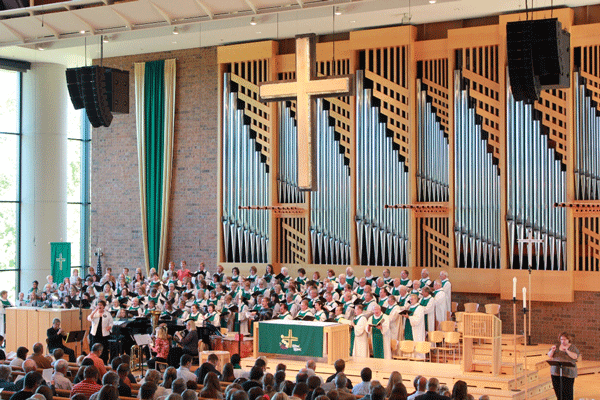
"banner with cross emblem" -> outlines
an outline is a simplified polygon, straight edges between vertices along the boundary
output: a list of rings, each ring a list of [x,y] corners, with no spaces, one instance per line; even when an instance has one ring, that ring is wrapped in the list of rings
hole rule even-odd
[[[51,269],[54,280],[57,284],[63,282],[64,278],[71,276],[71,242],[51,242]]]

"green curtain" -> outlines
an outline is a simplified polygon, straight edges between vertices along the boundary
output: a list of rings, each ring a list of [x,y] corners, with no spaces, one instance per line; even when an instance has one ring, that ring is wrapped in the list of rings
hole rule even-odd
[[[144,126],[145,130],[146,178],[146,203],[148,254],[150,268],[159,268],[159,261],[161,234],[163,186],[164,129],[165,123],[164,60],[146,62],[145,71],[145,85],[144,92],[145,104],[144,108],[145,114]]]

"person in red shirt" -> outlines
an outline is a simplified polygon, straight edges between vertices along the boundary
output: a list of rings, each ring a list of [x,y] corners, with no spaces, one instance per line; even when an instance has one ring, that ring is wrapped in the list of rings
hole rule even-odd
[[[191,273],[189,269],[187,269],[187,262],[184,260],[182,260],[180,264],[181,269],[177,271],[178,280],[183,282],[184,278],[187,277],[191,277]]]
[[[151,347],[152,352],[156,352],[156,356],[148,361],[148,368],[155,369],[156,362],[168,363],[168,356],[170,348],[170,342],[168,339],[167,329],[163,326],[159,326],[156,330],[156,336],[155,343],[153,347]]]
[[[103,351],[103,346],[101,343],[97,343],[92,346],[92,350],[90,354],[84,358],[90,358],[94,363],[94,365],[97,369],[100,376],[104,376],[106,372],[106,368],[104,364],[104,362],[100,357]]]
[[[70,398],[77,394],[81,393],[89,400],[90,396],[95,393],[99,391],[102,387],[102,385],[97,384],[97,380],[99,371],[95,366],[88,366],[84,372],[84,380],[73,386],[70,393]]]

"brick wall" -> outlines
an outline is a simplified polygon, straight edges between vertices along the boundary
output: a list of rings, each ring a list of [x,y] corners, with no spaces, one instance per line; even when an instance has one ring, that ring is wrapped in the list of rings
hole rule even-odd
[[[130,113],[126,115],[115,115],[110,128],[94,129],[92,144],[92,187],[91,242],[92,250],[99,246],[104,250],[103,266],[111,266],[117,272],[127,265],[130,269],[143,266],[144,262],[140,216],[138,166],[136,138],[133,63],[172,58],[177,58],[175,129],[172,194],[169,221],[168,259],[177,262],[185,258],[189,266],[195,268],[201,260],[211,267],[216,263],[217,224],[218,123],[217,119],[218,101],[216,48],[204,48],[104,59],[103,65],[130,71]]]
[[[600,360],[600,344],[598,340],[598,330],[600,318],[600,293],[594,292],[576,292],[573,303],[532,302],[533,313],[531,322],[532,338],[533,343],[558,344],[558,335],[563,331],[571,332],[575,337],[574,342],[585,360]],[[472,302],[480,304],[480,311],[484,311],[484,304],[495,303],[501,305],[500,313],[503,326],[503,333],[513,334],[513,301],[501,300],[499,295],[476,294],[470,293],[452,293],[452,300],[459,303],[459,311],[464,311],[462,304]],[[517,333],[522,334],[523,330],[523,322],[522,301],[517,301]]]

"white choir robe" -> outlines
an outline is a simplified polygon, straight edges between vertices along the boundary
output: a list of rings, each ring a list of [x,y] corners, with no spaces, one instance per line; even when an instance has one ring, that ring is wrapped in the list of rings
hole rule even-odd
[[[446,279],[447,280],[442,281],[442,289],[446,295],[447,308],[448,312],[452,310],[451,299],[451,283],[450,281]]]
[[[391,338],[390,321],[388,315],[383,315],[383,320],[381,323],[381,329],[383,340],[384,359],[392,359],[391,342]],[[373,324],[373,320],[374,316],[369,317],[369,324]],[[377,328],[370,327],[371,331]],[[373,334],[370,332],[370,336]]]
[[[425,341],[426,337],[425,331],[424,308],[423,306],[418,306],[415,310],[412,316],[408,317],[411,325],[413,337],[413,341],[417,342],[421,341]]]
[[[369,338],[367,329],[368,327],[368,323],[367,318],[361,315],[360,319],[358,321],[354,326],[354,346],[352,355],[355,357],[369,358]]]
[[[427,325],[428,325],[426,329],[430,332],[435,330],[435,301],[433,297],[432,296],[428,302],[427,306],[424,306],[424,314],[428,315],[427,320]]]
[[[401,329],[400,325],[403,321],[399,314],[402,310],[402,306],[396,305],[388,316],[390,329],[390,339],[398,340]]]
[[[447,306],[446,295],[443,290],[438,290],[435,294],[433,300],[435,303],[435,313],[436,325],[438,325],[442,322],[447,320],[447,310],[448,312]]]

